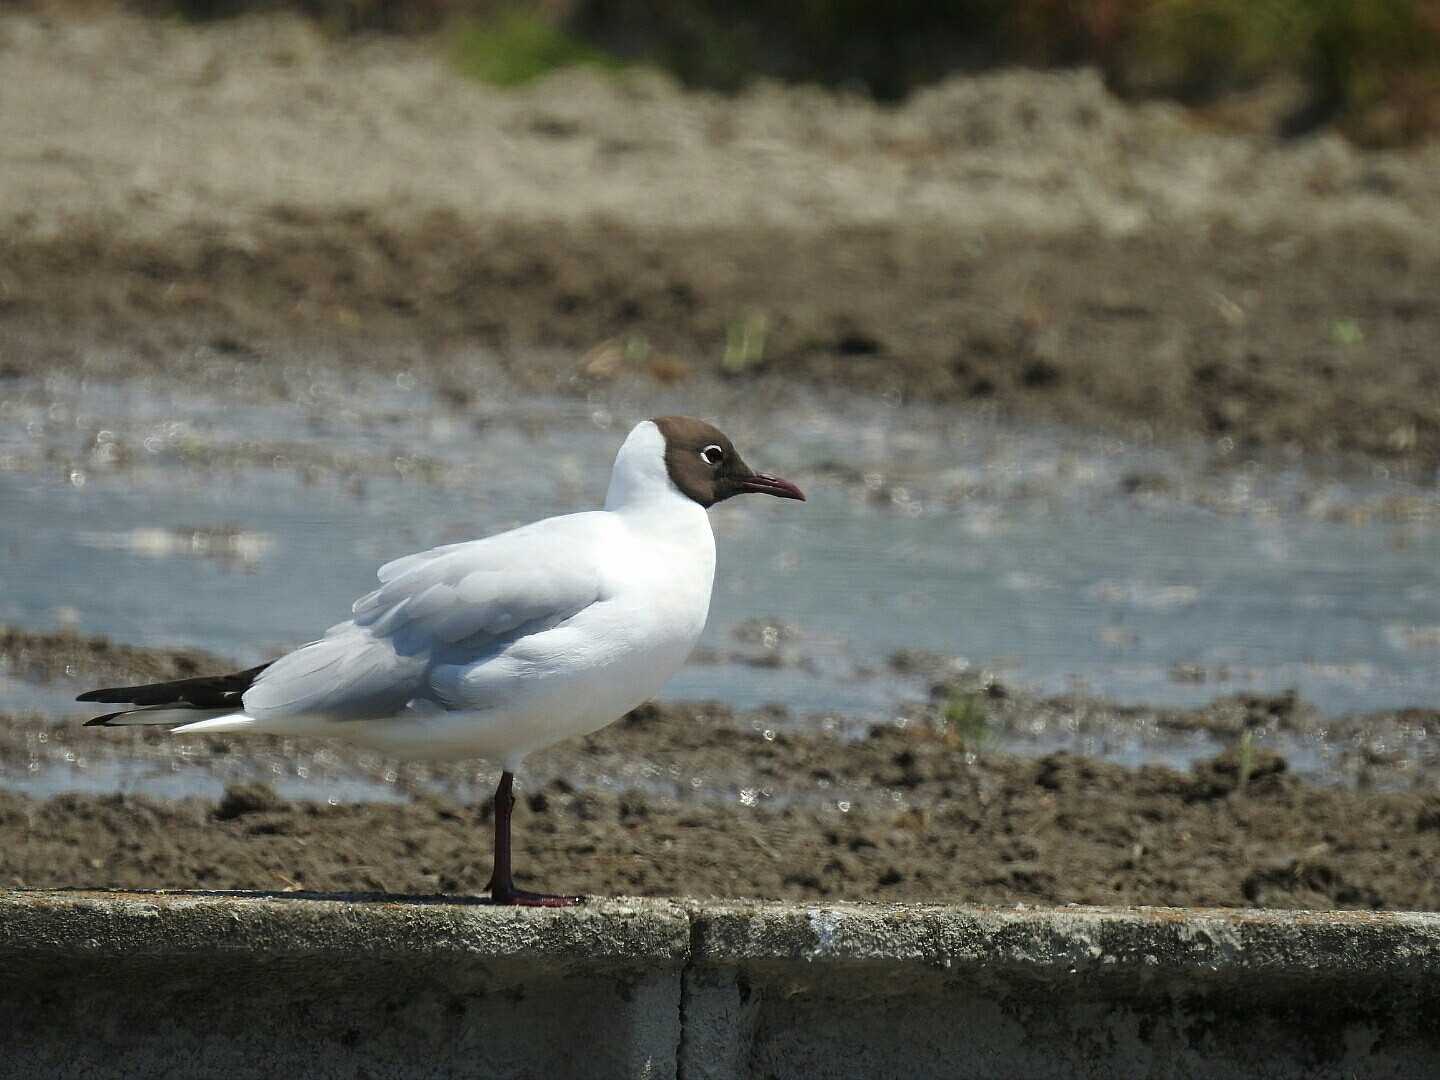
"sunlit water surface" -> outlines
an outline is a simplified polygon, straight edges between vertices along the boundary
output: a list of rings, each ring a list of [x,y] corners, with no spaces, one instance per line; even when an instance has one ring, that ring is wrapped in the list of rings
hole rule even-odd
[[[600,503],[614,451],[633,420],[660,411],[704,411],[724,425],[753,465],[797,480],[811,497],[804,505],[750,496],[712,510],[720,558],[711,617],[698,657],[669,683],[667,699],[715,699],[739,707],[781,703],[799,717],[889,718],[901,701],[925,697],[926,681],[891,670],[897,650],[929,650],[1040,693],[1076,691],[1121,702],[1191,705],[1231,692],[1294,690],[1330,714],[1440,704],[1440,528],[1435,487],[1374,475],[1319,479],[1278,462],[1217,468],[1214,445],[1159,451],[1139,442],[1015,428],[988,418],[844,397],[808,399],[777,392],[766,405],[722,387],[697,404],[680,391],[442,403],[420,378],[287,370],[294,387],[282,404],[211,385],[187,394],[138,382],[13,381],[0,413],[0,622],[37,630],[65,626],[134,644],[199,646],[248,665],[317,635],[369,588],[377,564],[402,554]],[[5,710],[76,714],[72,685],[35,686],[0,677]]]

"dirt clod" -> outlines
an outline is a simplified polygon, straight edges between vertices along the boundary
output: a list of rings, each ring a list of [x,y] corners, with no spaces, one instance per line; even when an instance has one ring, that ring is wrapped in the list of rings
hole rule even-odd
[[[248,815],[276,810],[282,806],[283,802],[270,786],[260,783],[234,784],[227,788],[215,811],[216,820],[229,821]]]

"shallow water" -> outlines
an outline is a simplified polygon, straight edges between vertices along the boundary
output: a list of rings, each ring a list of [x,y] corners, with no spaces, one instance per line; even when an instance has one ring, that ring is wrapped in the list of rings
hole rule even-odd
[[[779,390],[764,409],[725,385],[694,394],[611,389],[567,399],[514,396],[457,407],[439,400],[422,379],[289,366],[280,370],[281,394],[259,395],[212,366],[189,393],[139,382],[12,381],[0,410],[0,622],[39,630],[64,625],[134,644],[202,646],[247,665],[318,634],[367,589],[379,562],[424,547],[490,533],[544,515],[598,504],[615,447],[634,418],[665,410],[703,411],[722,421],[753,465],[796,479],[811,497],[807,505],[743,498],[712,511],[720,554],[712,616],[698,657],[669,684],[668,699],[713,698],[740,707],[779,702],[797,713],[884,719],[928,690],[923,680],[890,671],[895,651],[924,649],[1039,692],[1076,691],[1121,702],[1189,706],[1225,693],[1292,688],[1330,714],[1440,703],[1440,516],[1436,489],[1377,475],[1303,472],[1282,462],[1234,463],[1223,445],[1156,450],[1145,443],[1012,427],[981,414],[960,416],[882,401],[806,399]],[[74,715],[71,686],[28,688],[0,681],[5,706]]]

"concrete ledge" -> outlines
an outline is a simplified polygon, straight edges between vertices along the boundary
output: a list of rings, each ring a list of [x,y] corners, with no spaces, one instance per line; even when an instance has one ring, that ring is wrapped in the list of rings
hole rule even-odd
[[[686,1078],[742,1076],[1167,1077],[1440,1077],[1440,915],[1334,912],[1330,913],[1074,908],[1015,910],[963,908],[693,904],[683,1064]]]
[[[1110,977],[1137,970],[1147,975],[1219,973],[1320,976],[1403,975],[1420,967],[1440,975],[1440,914],[1379,912],[1299,912],[1214,909],[1062,907],[1005,909],[914,905],[803,905],[743,902],[684,903],[693,929],[690,958],[695,964],[722,964],[805,961],[840,964],[901,963],[980,971],[1014,970],[1051,978],[1084,974]]]
[[[344,898],[295,895],[0,892],[0,1076],[588,1076],[706,1077],[873,1076],[1431,1077],[1440,1075],[1440,916],[1423,914],[1295,913],[1082,908],[1003,910],[957,907],[598,901],[570,910],[521,910],[409,898]]]
[[[572,911],[497,909],[475,905],[382,899],[359,902],[287,895],[0,893],[0,1077],[216,1077],[673,1076],[677,1070],[681,973],[689,948],[688,919],[673,905],[603,900]]]
[[[362,959],[368,964],[393,959],[483,958],[489,964],[570,969],[578,962],[604,967],[679,968],[690,954],[689,916],[678,906],[656,901],[595,900],[574,909],[495,908],[484,903],[458,902],[453,898],[339,897],[302,893],[198,893],[22,892],[0,892],[0,956],[62,959],[164,957],[178,960],[238,953],[246,957]]]

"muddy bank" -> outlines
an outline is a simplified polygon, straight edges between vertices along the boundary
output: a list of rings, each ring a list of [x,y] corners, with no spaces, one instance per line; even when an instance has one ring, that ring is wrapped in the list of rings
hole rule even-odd
[[[1330,716],[1295,694],[1218,693],[1208,704],[1190,709],[1123,704],[1080,694],[1047,696],[1008,686],[984,670],[921,650],[904,650],[889,661],[907,700],[895,702],[884,724],[838,714],[803,714],[778,705],[746,711],[715,702],[649,703],[589,738],[564,742],[530,758],[524,774],[535,785],[563,778],[579,789],[600,791],[634,788],[665,798],[751,803],[882,803],[900,797],[911,806],[952,798],[954,776],[934,785],[913,768],[897,783],[889,758],[873,749],[891,738],[914,738],[932,763],[974,762],[1015,754],[1036,758],[1059,750],[1116,762],[1166,762],[1179,766],[1220,753],[1279,754],[1289,759],[1288,771],[1309,783],[1364,791],[1434,791],[1440,784],[1440,711],[1414,708]],[[44,692],[41,710],[0,712],[0,785],[39,793],[110,789],[195,794],[258,780],[277,783],[293,798],[392,801],[423,794],[476,802],[488,796],[496,774],[484,762],[420,763],[391,760],[364,748],[323,740],[173,736],[160,727],[87,731],[78,723],[97,709],[70,700],[82,690],[235,670],[240,665],[198,650],[119,645],[102,636],[0,628],[0,673]],[[743,663],[797,663],[760,643],[733,654]],[[741,641],[763,623],[757,620],[734,635]]]
[[[114,682],[118,684],[169,681],[227,669],[227,662],[203,650],[179,648],[165,649],[118,644],[103,636],[81,634],[71,630],[36,632],[0,625],[0,672],[31,683],[47,684],[57,680],[76,680],[87,685]]]
[[[950,793],[931,804],[746,806],[623,793],[578,792],[563,778],[522,790],[515,861],[524,882],[588,893],[953,901],[1127,903],[1268,907],[1437,909],[1440,893],[1432,868],[1440,857],[1440,803],[1434,795],[1362,794],[1310,787],[1288,775],[1278,756],[1223,757],[1187,775],[1156,767],[1131,770],[1058,754],[1038,760],[950,755],[942,763],[912,737],[888,732],[858,751],[883,766],[891,783],[944,786]],[[139,796],[60,796],[44,801],[0,793],[0,879],[13,885],[481,892],[489,872],[489,813],[433,796],[398,805],[337,805],[284,802],[262,787],[232,788],[218,804],[193,798],[169,803]]]
[[[971,403],[1019,416],[1100,425],[1143,439],[1197,432],[1245,445],[1360,452],[1430,468],[1440,457],[1440,385],[1428,352],[1440,329],[1440,249],[1428,224],[1440,206],[1436,149],[1365,154],[1330,138],[1291,144],[1209,132],[1164,107],[1131,108],[1108,96],[1093,75],[1009,74],[944,83],[895,110],[811,90],[762,87],[733,100],[685,92],[659,76],[568,73],[519,92],[490,91],[462,80],[420,43],[331,43],[292,19],[250,19],[198,28],[113,18],[67,24],[12,15],[0,23],[0,50],[32,89],[30,108],[0,118],[6,258],[0,286],[0,371],[183,377],[215,354],[263,373],[269,351],[310,341],[352,363],[399,370],[467,371],[452,383],[461,405],[492,369],[529,388],[577,393],[624,375],[667,382],[768,372],[802,385],[838,385],[894,399]]]
[[[716,705],[648,705],[595,735],[537,753],[521,773],[518,864],[545,887],[589,892],[1048,902],[1436,908],[1440,899],[1432,869],[1440,855],[1440,803],[1434,795],[1440,716],[1421,712],[1327,719],[1293,697],[1234,696],[1197,710],[1124,709],[1080,698],[1043,699],[953,675],[937,683],[931,702],[903,708],[894,725],[809,725],[779,709],[744,714]],[[496,773],[483,763],[403,764],[339,744],[264,738],[185,738],[154,729],[89,730],[37,716],[0,721],[0,878],[25,886],[202,887],[479,892],[489,871],[488,798]],[[64,691],[99,681],[170,677],[225,667],[213,657],[112,645],[102,639],[11,631],[3,639],[10,669]],[[1097,745],[1149,730],[1156,752],[1201,741],[1229,748],[1182,771],[1152,765],[1133,768],[1064,753],[1022,757],[997,749],[1030,738],[1040,747],[1046,731],[1068,731]],[[1311,784],[1272,746],[1331,743],[1350,788]],[[104,793],[106,786],[178,793],[215,790],[216,799]],[[37,799],[15,792],[48,776],[63,794]],[[923,672],[940,670],[932,657],[907,653],[896,661]]]
[[[517,866],[546,888],[615,893],[953,900],[1435,909],[1439,905],[1440,815],[1433,759],[1386,759],[1398,722],[1440,736],[1440,716],[1356,718],[1357,756],[1374,777],[1352,788],[1315,785],[1270,747],[1278,729],[1314,723],[1313,713],[1291,699],[1230,699],[1204,710],[1148,716],[1183,741],[1202,728],[1231,745],[1186,771],[1151,765],[1134,768],[1060,752],[1025,758],[994,749],[1006,732],[1063,717],[1103,726],[1102,702],[1034,701],[991,693],[987,704],[956,711],[952,701],[851,738],[795,729],[783,712],[735,713],[718,705],[646,706],[596,735],[536,754],[521,771]],[[148,774],[177,791],[216,790],[215,799],[76,792],[35,799],[0,785],[0,881],[27,886],[282,888],[475,893],[489,874],[488,798],[497,774],[484,764],[402,765],[339,746],[270,738],[185,738],[150,730],[91,731],[37,719],[4,721],[0,757],[6,775],[24,777],[68,767],[104,777],[126,761],[142,787]],[[313,796],[283,798],[265,778]],[[1112,718],[1134,725],[1144,718],[1110,707]]]
[[[139,245],[66,238],[11,250],[16,281],[3,319],[4,370],[15,375],[60,368],[107,376],[182,376],[198,360],[219,354],[262,371],[267,353],[317,338],[351,363],[388,370],[447,374],[462,407],[487,381],[485,366],[527,390],[579,393],[624,374],[678,385],[740,366],[742,379],[764,372],[891,398],[974,404],[1012,415],[1115,430],[1143,441],[1192,433],[1232,439],[1236,446],[1363,453],[1430,467],[1440,458],[1440,382],[1426,350],[1440,333],[1440,306],[1429,293],[1440,262],[1371,237],[1299,241],[1276,254],[1249,235],[1213,235],[1177,249],[1178,238],[1033,240],[1004,238],[966,255],[967,238],[902,228],[807,234],[675,230],[648,234],[617,226],[607,229],[467,225],[442,217],[410,229],[387,226],[360,219],[318,221],[312,231],[278,237],[258,228],[242,254],[227,241],[191,234]],[[731,348],[748,326],[757,342],[749,356]]]

